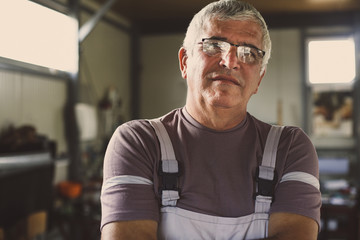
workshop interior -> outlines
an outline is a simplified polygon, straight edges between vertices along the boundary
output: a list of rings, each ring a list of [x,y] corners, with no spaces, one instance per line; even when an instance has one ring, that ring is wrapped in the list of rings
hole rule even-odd
[[[187,86],[180,73],[177,53],[181,45],[189,22],[194,14],[211,0],[197,0],[168,1],[160,0],[7,0],[0,3],[0,240],[15,239],[35,240],[100,239],[102,168],[105,151],[109,140],[117,127],[123,123],[135,119],[149,119],[161,116],[173,109],[184,106]],[[270,124],[296,126],[302,128],[312,140],[318,154],[322,199],[320,240],[360,240],[360,210],[359,206],[360,166],[360,0],[247,0],[261,12],[268,25],[272,42],[272,55],[258,93],[249,101],[248,112]]]

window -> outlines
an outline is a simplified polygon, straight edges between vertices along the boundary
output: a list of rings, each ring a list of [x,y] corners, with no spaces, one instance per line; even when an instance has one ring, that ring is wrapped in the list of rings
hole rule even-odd
[[[313,39],[308,41],[308,79],[310,84],[326,84],[351,83],[355,78],[355,46],[353,37],[343,38]]]
[[[59,12],[30,1],[24,0],[13,0],[9,1],[2,1],[0,4],[0,27],[1,31],[0,46],[0,56],[5,59],[9,59],[17,61],[47,68],[51,70],[57,70],[73,74],[78,72],[78,24],[77,20]]]
[[[310,133],[316,146],[321,147],[329,146],[330,147],[339,146],[345,147],[353,145],[354,129],[354,94],[353,90],[356,77],[356,67],[355,42],[352,35],[350,33],[343,34],[316,36],[309,36],[306,41],[307,71],[307,98],[310,108],[308,108]],[[330,138],[335,139],[333,143]]]

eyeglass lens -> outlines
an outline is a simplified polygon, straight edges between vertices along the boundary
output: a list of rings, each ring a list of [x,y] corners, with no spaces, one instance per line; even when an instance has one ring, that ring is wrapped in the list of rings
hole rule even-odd
[[[237,56],[240,61],[247,64],[254,64],[259,63],[263,56],[263,54],[259,52],[259,50],[250,46],[236,46],[237,48]],[[227,53],[230,49],[232,44],[231,44],[227,42],[215,39],[203,39],[202,44],[203,42],[203,51],[210,56],[213,56],[220,53]]]

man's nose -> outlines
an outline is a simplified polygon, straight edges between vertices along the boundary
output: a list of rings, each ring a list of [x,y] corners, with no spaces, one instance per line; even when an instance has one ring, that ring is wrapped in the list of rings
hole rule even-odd
[[[233,47],[228,50],[228,51],[223,53],[221,58],[220,65],[225,68],[232,69],[239,69],[240,65],[240,64],[239,60],[237,56],[237,52],[235,47]]]

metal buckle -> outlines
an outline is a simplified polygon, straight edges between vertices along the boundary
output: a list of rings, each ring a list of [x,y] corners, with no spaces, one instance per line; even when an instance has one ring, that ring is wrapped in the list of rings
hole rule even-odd
[[[273,180],[264,179],[259,177],[259,166],[256,171],[256,192],[254,197],[258,196],[259,195],[273,197],[274,195],[275,190],[275,186],[277,182],[278,176],[277,177],[277,173],[274,169],[274,176]]]
[[[178,166],[178,172],[173,173],[165,172],[162,169],[162,162],[160,162],[159,167],[158,173],[160,177],[161,181],[161,186],[160,184],[159,191],[160,195],[161,195],[163,190],[172,190],[177,191],[179,190],[178,183],[178,179],[180,175],[180,169]]]

